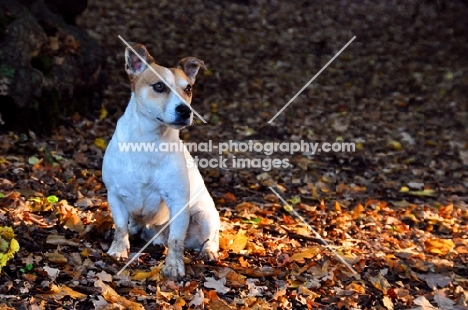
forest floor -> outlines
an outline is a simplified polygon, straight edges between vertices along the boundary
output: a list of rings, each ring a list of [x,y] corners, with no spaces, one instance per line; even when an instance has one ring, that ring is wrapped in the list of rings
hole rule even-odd
[[[74,115],[48,136],[11,132],[0,135],[0,264],[5,263],[0,274],[0,309],[314,309],[468,309],[468,74],[467,5],[462,1],[332,1],[189,1],[91,1],[78,21],[107,51],[107,82],[102,111],[96,115]],[[179,281],[167,281],[161,274],[166,249],[150,247],[119,275],[124,262],[115,261],[106,255],[113,236],[113,224],[101,175],[102,156],[131,93],[124,67],[124,45],[119,35],[127,41],[144,43],[159,65],[172,66],[188,55],[203,59],[209,68],[197,77],[192,105],[207,121],[207,125],[198,120],[180,133],[183,141],[220,143],[279,142],[354,143],[354,152],[278,152],[272,153],[229,150],[220,154],[232,164],[234,158],[247,158],[253,166],[247,169],[206,167],[200,169],[221,216],[220,261],[205,265],[192,250],[185,253],[187,276]],[[354,35],[356,39],[273,122],[268,122]],[[12,238],[19,242],[19,251],[7,262],[5,253],[13,249]],[[292,207],[330,246],[324,245],[318,236],[291,211]],[[267,167],[273,157],[289,164],[281,168]],[[219,153],[193,152],[200,158],[219,158]],[[137,240],[131,242],[133,255],[145,244]],[[289,204],[281,202],[270,188],[274,188]],[[14,229],[14,238],[6,227]]]

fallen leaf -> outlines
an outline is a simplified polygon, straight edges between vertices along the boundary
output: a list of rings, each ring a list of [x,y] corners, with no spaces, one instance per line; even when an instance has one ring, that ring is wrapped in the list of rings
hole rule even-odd
[[[440,310],[436,307],[432,306],[428,300],[423,296],[420,296],[414,300],[414,304],[421,306],[419,307],[412,308],[409,310]]]
[[[431,189],[423,189],[425,190],[417,191],[408,191],[408,194],[416,196],[425,197],[433,197],[437,194],[435,194],[435,190]]]
[[[433,239],[429,239],[424,242],[425,248],[426,251],[430,253],[437,254],[446,254],[454,249],[455,245],[453,241],[451,239],[447,239],[431,238]]]
[[[95,146],[96,146],[101,149],[104,150],[105,150],[107,146],[107,142],[104,139],[100,138],[96,138],[94,142]]]
[[[248,239],[245,233],[242,229],[239,229],[239,230],[235,236],[233,241],[232,242],[229,246],[229,250],[230,250],[235,253],[241,253],[242,250],[246,247]]]
[[[0,248],[1,246],[0,253],[0,273],[2,268],[6,266],[7,262],[14,257],[15,253],[19,251],[20,247],[18,241],[14,238],[15,236],[14,232],[12,228],[7,226],[3,226],[5,227],[0,227]]]
[[[260,281],[257,279],[247,279],[246,283],[248,287],[249,291],[248,296],[263,296],[263,292],[266,290],[268,290],[268,287],[266,286],[257,286],[255,283]]]
[[[196,291],[194,295],[193,293],[193,297],[189,304],[189,307],[194,306],[196,307],[202,305],[204,302],[204,295],[203,290],[199,289],[196,289]]]
[[[102,105],[100,112],[99,118],[101,121],[105,119],[106,117],[107,119],[108,114],[108,110],[103,106]]]
[[[42,269],[45,271],[52,280],[55,280],[58,275],[59,275],[60,271],[60,270],[56,268],[52,268],[48,266],[44,266]]]
[[[273,203],[277,203],[279,201],[278,197],[274,194],[272,193],[268,193],[270,194],[267,194],[263,197],[265,201]]]
[[[177,297],[176,300],[173,305],[174,310],[181,310],[184,308],[182,307],[186,305],[186,302],[181,297]]]
[[[67,296],[77,300],[82,300],[88,297],[86,296],[88,295],[83,294],[63,285],[58,285],[52,284],[49,291],[47,293],[43,294],[39,294],[40,297],[45,299],[60,300]]]
[[[111,308],[109,304],[101,295],[97,296],[98,300],[92,300],[92,302],[94,306],[95,309],[100,310],[110,309]]]
[[[54,252],[52,253],[44,253],[44,256],[51,262],[59,264],[65,264],[68,262],[67,258],[63,255],[59,253]]]
[[[233,194],[229,192],[228,192],[224,194],[223,197],[226,202],[236,202],[237,200],[234,194]]]
[[[359,204],[354,208],[352,216],[353,219],[357,219],[361,214],[364,210],[364,206],[361,204]]]
[[[400,142],[393,140],[392,140],[387,143],[387,147],[390,149],[398,151],[402,150],[403,148]]]
[[[385,307],[389,310],[393,310],[394,309],[394,305],[392,301],[388,296],[384,296],[382,299],[382,302]]]
[[[391,286],[386,278],[380,273],[379,272],[376,276],[372,277],[369,278],[369,280],[373,285],[376,288],[380,290],[381,290],[385,295],[390,287],[391,289]]]
[[[303,263],[305,258],[311,258],[315,257],[319,252],[320,254],[321,248],[319,247],[313,247],[306,249],[303,251],[294,253],[293,255],[289,257],[289,261],[297,261]]]
[[[132,280],[140,281],[151,280],[159,280],[161,275],[162,274],[160,274],[163,267],[164,266],[160,265],[156,267],[154,267],[149,271],[137,271],[131,276]]]
[[[435,300],[440,310],[451,310],[455,304],[456,303],[452,300],[446,297],[444,291],[442,290],[436,290],[436,292],[434,296],[434,300]]]
[[[103,270],[103,271],[100,272],[95,275],[97,277],[102,281],[105,282],[112,282],[112,275],[109,274]]]
[[[320,295],[304,286],[305,285],[300,285],[298,289],[298,293],[301,295],[306,296],[310,299],[313,300],[319,297],[320,297]]]
[[[449,285],[452,281],[451,277],[445,275],[437,274],[421,274],[415,273],[419,279],[426,281],[427,285],[432,289],[437,289],[437,287],[443,288]]]
[[[347,290],[353,291],[360,294],[365,294],[365,288],[361,285],[357,283],[353,282],[351,283],[344,288]]]
[[[103,282],[99,279],[94,282],[94,286],[99,288],[101,289],[101,293],[105,300],[110,303],[113,304],[118,304],[126,308],[127,309],[140,309],[144,310],[144,307],[140,304],[129,300],[119,295],[109,286]]]
[[[225,301],[221,299],[216,299],[218,300],[210,300],[209,305],[209,309],[212,310],[230,310],[232,309]]]
[[[71,246],[78,247],[79,245],[79,243],[69,240],[66,239],[65,236],[61,235],[56,235],[52,234],[47,237],[46,242],[48,244],[64,246]]]
[[[229,288],[225,286],[226,282],[226,278],[224,277],[220,278],[222,279],[217,280],[213,277],[205,277],[205,279],[204,286],[208,288],[213,288],[216,292],[221,294],[225,294],[231,290]]]
[[[282,270],[267,266],[265,266],[257,268],[247,268],[243,267],[233,266],[232,268],[236,270],[238,272],[242,274],[244,274],[251,277],[267,277],[279,275],[281,271]]]
[[[81,232],[84,230],[84,226],[79,216],[75,214],[72,214],[68,219],[64,225],[64,227],[76,232],[80,233]]]

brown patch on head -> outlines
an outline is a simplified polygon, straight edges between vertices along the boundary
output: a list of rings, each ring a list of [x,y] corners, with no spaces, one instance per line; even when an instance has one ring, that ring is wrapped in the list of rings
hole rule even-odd
[[[171,91],[167,85],[168,82],[172,88],[173,87],[174,81],[174,77],[171,71],[164,67],[157,65],[153,63],[151,66],[152,70],[148,68],[144,71],[138,75],[134,77],[131,81],[132,85],[132,92],[141,93],[142,88],[153,88],[153,90],[148,93],[151,97],[155,96],[160,97],[162,96],[167,97]],[[154,85],[158,83],[162,83],[165,87],[165,91],[159,93],[154,90]],[[158,74],[158,75],[154,73],[155,70]]]

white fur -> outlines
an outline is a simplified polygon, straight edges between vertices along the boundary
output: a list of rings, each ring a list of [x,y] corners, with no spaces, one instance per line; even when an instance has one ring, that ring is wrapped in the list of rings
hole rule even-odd
[[[108,199],[115,225],[114,240],[107,254],[120,258],[127,258],[129,250],[129,235],[141,232],[141,236],[147,240],[152,238],[169,219],[183,208],[197,192],[204,190],[191,205],[182,212],[153,243],[169,245],[163,274],[170,278],[177,278],[185,275],[183,259],[184,246],[201,251],[202,257],[209,260],[217,260],[219,243],[219,215],[197,167],[187,167],[187,162],[192,158],[186,148],[184,152],[122,152],[119,148],[119,143],[126,142],[170,143],[181,143],[179,137],[179,125],[170,125],[177,121],[176,107],[183,102],[172,91],[168,96],[154,93],[153,89],[137,81],[134,86],[130,101],[124,114],[119,120],[114,134],[108,146],[104,157],[102,175],[108,191]],[[151,64],[164,74],[164,79],[174,88],[179,89],[178,83],[186,83],[173,71]],[[138,79],[140,74],[149,74],[145,67],[132,73]]]

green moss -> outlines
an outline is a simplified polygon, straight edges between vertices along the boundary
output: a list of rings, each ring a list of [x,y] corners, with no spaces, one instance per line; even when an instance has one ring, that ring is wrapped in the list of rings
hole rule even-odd
[[[53,72],[53,65],[52,60],[49,56],[42,54],[36,56],[31,59],[31,63],[32,67],[41,71],[44,75],[45,76],[51,76]]]
[[[6,33],[7,27],[12,21],[16,19],[16,16],[13,15],[8,12],[4,13],[6,14],[0,15],[0,39],[4,37]]]

